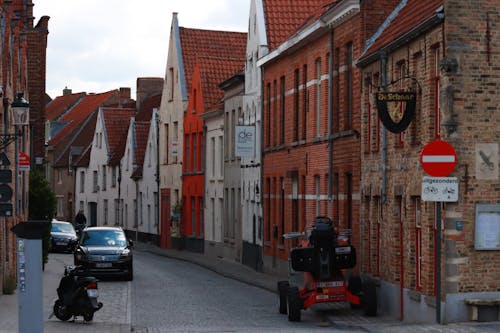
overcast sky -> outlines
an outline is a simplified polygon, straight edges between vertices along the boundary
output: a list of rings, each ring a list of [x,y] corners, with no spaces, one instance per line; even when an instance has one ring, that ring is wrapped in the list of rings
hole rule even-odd
[[[34,5],[35,26],[42,15],[50,16],[47,55],[46,91],[53,98],[62,95],[62,91],[66,86],[75,92],[102,92],[123,87],[132,87],[132,98],[135,98],[136,77],[164,77],[166,64],[170,29],[173,12],[177,12],[180,26],[191,28],[211,29],[246,32],[248,23],[250,0],[65,0],[33,0]]]

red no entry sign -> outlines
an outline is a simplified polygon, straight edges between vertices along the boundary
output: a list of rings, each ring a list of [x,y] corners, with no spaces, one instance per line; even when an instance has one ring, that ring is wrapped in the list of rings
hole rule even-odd
[[[434,140],[425,145],[420,154],[420,162],[424,170],[428,175],[436,177],[447,177],[454,169],[457,162],[457,157],[454,148],[447,142],[440,140]]]

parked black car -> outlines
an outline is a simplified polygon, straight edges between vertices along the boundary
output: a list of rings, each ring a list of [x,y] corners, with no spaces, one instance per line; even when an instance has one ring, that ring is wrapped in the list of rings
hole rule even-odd
[[[73,252],[76,246],[77,242],[77,236],[74,228],[72,224],[64,221],[52,220],[51,225],[51,252]]]
[[[133,280],[133,258],[131,249],[132,245],[132,241],[127,239],[123,230],[118,227],[88,227],[83,230],[77,247],[74,254],[74,264],[83,266],[90,276],[123,276],[127,280]]]

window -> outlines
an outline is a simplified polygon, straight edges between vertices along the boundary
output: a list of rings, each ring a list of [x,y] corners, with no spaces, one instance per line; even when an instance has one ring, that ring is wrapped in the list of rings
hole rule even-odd
[[[195,197],[191,197],[191,235],[194,236],[196,235],[196,201]]]
[[[215,241],[215,224],[216,216],[215,212],[216,212],[215,202],[215,198],[210,198],[211,217],[211,240],[214,241]]]
[[[201,171],[205,171],[206,156],[205,145],[204,133],[200,131],[199,136],[199,159],[198,159],[200,164],[199,169]]]
[[[231,135],[230,130],[230,118],[229,120],[230,115],[229,112],[225,112],[224,128],[225,142],[224,150],[225,154],[225,160],[229,160],[230,156],[230,151],[231,143],[230,139]]]
[[[344,217],[345,215],[346,220],[344,224],[348,227],[347,228],[352,230],[352,220],[353,206],[352,199],[353,193],[352,174],[350,173],[346,173],[345,176],[346,198],[345,205],[346,203]]]
[[[315,216],[320,216],[320,177],[319,175],[315,175],[314,177],[315,185]]]
[[[158,202],[159,197],[158,196],[158,192],[153,192],[154,208],[154,226],[157,227],[159,223],[159,209],[158,205],[159,201]]]
[[[285,112],[286,102],[285,104],[286,93],[285,76],[281,76],[280,81],[280,122],[281,126],[280,131],[280,144],[284,144],[285,140],[285,132],[286,110]]]
[[[274,101],[273,105],[272,120],[273,123],[272,127],[272,131],[270,134],[272,137],[272,142],[275,147],[277,145],[278,135],[278,127],[277,123],[278,119],[278,107],[277,102],[278,104],[277,86],[277,82],[275,79],[273,82],[273,95]],[[284,100],[284,96],[281,100],[280,101]]]
[[[378,89],[379,81],[379,75],[377,72],[373,77],[371,88],[370,103],[370,108],[372,111],[370,118],[372,121],[372,138],[373,136],[372,145],[372,152],[378,152],[380,148],[380,137],[381,121],[379,117],[375,102],[375,94]]]
[[[221,179],[223,177],[224,169],[224,165],[223,150],[224,152],[223,145],[223,137],[221,136],[218,137],[219,145],[219,167],[218,174]]]
[[[307,64],[303,64],[303,71],[302,75],[303,77],[302,83],[303,87],[303,107],[302,114],[303,112],[302,121],[302,140],[306,140],[307,131],[306,133],[307,127],[307,114],[308,110],[307,105]]]
[[[105,199],[103,201],[103,224],[106,225],[108,224],[108,201],[109,200]]]
[[[112,168],[112,169],[111,187],[116,187],[117,177],[117,169],[114,165]]]
[[[102,190],[104,191],[106,190],[107,176],[106,169],[106,165],[103,165],[102,168]]]
[[[139,208],[138,217],[138,222],[141,226],[143,223],[143,193],[141,192],[139,192],[138,200],[138,210]]]
[[[204,234],[204,210],[203,201],[203,197],[199,197],[198,200],[198,208],[199,216],[200,232],[200,236],[203,236]]]
[[[164,131],[165,135],[164,139],[165,145],[165,155],[163,161],[166,164],[168,164],[169,154],[169,147],[170,143],[169,138],[169,125],[168,123],[164,125]]]
[[[57,182],[58,184],[62,184],[62,170],[58,169],[57,172]]]
[[[99,190],[98,183],[98,173],[97,171],[93,171],[93,192],[97,192]]]
[[[371,140],[372,116],[371,111],[372,113],[371,97],[373,92],[372,89],[371,75],[364,80],[364,91],[365,93],[363,99],[365,104],[366,120],[366,126],[362,126],[363,128],[364,144],[364,153],[369,153],[371,150]]]
[[[266,145],[269,147],[271,143],[270,139],[271,129],[271,84],[267,82],[266,90],[267,94],[266,107],[267,113],[266,111],[267,121],[267,130],[265,134],[266,140]]]
[[[440,55],[439,44],[433,50],[434,64],[433,68],[434,80],[434,95],[435,99],[434,112],[434,137],[439,139],[440,135],[440,74]]]
[[[411,138],[411,145],[420,145],[419,130],[419,125],[421,122],[421,109],[422,91],[418,87],[417,83],[414,82],[413,88],[417,93],[416,100],[415,117],[410,126]],[[419,79],[418,74],[422,71],[418,70],[422,63],[422,52],[417,52],[413,57],[413,71],[412,73],[413,77]]]
[[[191,170],[190,163],[191,152],[190,151],[191,140],[190,135],[187,134],[185,137],[185,147],[184,166],[184,170],[185,172],[189,172]]]
[[[352,70],[353,64],[353,43],[348,43],[346,47],[346,67],[347,65],[345,81],[346,97],[346,104],[345,125],[345,129],[351,129],[352,127],[353,98],[353,68]]]
[[[149,224],[151,221],[151,206],[149,203],[147,206],[147,220]]]
[[[169,96],[169,101],[172,101],[174,97],[174,68],[172,67],[170,67],[169,70],[170,87]]]
[[[282,236],[285,232],[285,189],[284,178],[280,176],[280,209],[279,211],[281,223],[281,234]],[[279,243],[282,245],[284,241],[284,237],[279,237]]]
[[[137,199],[133,199],[133,204],[134,220],[134,226],[132,227],[137,228],[138,224],[138,216],[137,203]]]
[[[339,123],[340,115],[340,49],[336,47],[335,51],[334,64],[334,78],[333,82],[334,88],[333,109],[334,113],[334,126],[333,128],[334,132],[338,132],[340,129]]]
[[[299,111],[300,113],[299,106],[300,99],[299,97],[300,77],[300,73],[299,69],[295,69],[294,76],[294,117],[293,134],[293,138],[294,142],[299,140]]]
[[[115,225],[119,225],[120,221],[120,199],[114,199],[114,212],[115,216],[114,223]]]
[[[64,215],[64,196],[62,195],[58,195],[56,196],[57,208],[57,216],[59,217],[63,217]]]
[[[316,61],[316,135],[317,137],[321,136],[321,59],[318,58]]]
[[[198,169],[198,163],[197,154],[198,146],[197,148],[198,143],[197,140],[198,138],[196,133],[193,133],[192,137],[193,141],[193,149],[192,160],[193,158],[192,165],[192,169],[193,171],[197,171]]]
[[[230,151],[231,156],[231,160],[234,160],[235,156],[235,143],[236,137],[235,139],[236,121],[236,111],[234,108],[231,112],[231,128],[230,133],[231,149],[231,153]]]
[[[215,141],[215,137],[212,137],[210,143],[211,157],[210,155],[211,161],[211,170],[210,175],[211,173],[212,178],[215,178],[216,164],[216,150]]]
[[[383,206],[382,202],[381,197],[375,197],[376,215],[377,226],[376,237],[376,270],[375,275],[380,277],[381,267],[381,227],[383,219]]]
[[[267,199],[266,202],[265,208],[266,214],[266,226],[265,241],[270,241],[271,237],[271,182],[270,178],[266,178]]]
[[[174,143],[178,146],[177,147],[176,149],[179,149],[178,147],[179,143],[178,141],[179,135],[178,122],[174,122],[173,125],[174,125],[173,134],[174,135],[172,143],[173,145]],[[176,151],[174,156],[174,151],[172,151],[173,159],[173,163],[177,163],[177,158],[178,154],[177,150]]]

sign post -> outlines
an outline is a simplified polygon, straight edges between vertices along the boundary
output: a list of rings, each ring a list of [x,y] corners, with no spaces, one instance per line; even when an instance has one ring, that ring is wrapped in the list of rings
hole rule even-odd
[[[422,184],[422,201],[436,201],[436,298],[436,319],[437,323],[441,324],[441,204],[443,201],[448,202],[454,202],[458,201],[458,179],[452,177],[446,178],[455,168],[457,161],[456,153],[452,145],[442,140],[438,139],[427,143],[422,150],[420,156],[420,162],[424,171],[432,177],[423,177]]]

